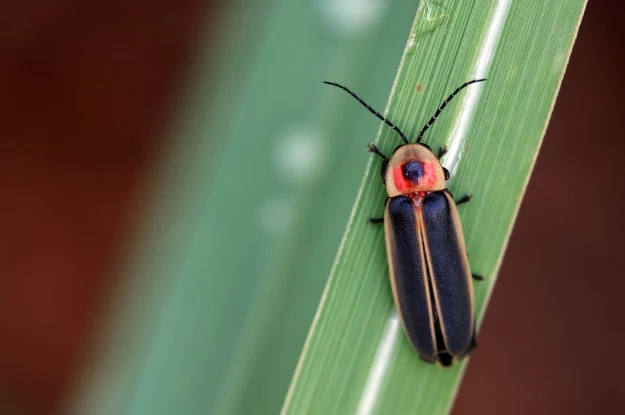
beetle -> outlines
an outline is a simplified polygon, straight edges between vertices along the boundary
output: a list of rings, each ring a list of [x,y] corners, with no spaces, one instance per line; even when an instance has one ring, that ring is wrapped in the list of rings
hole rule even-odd
[[[373,144],[368,144],[368,150],[383,159],[380,174],[388,195],[385,204],[384,217],[368,219],[370,223],[384,223],[384,233],[393,298],[404,330],[410,342],[424,361],[448,366],[471,353],[476,347],[476,325],[472,279],[483,279],[471,273],[457,206],[472,200],[469,193],[455,202],[446,185],[449,175],[448,170],[440,164],[440,159],[446,152],[445,146],[435,155],[429,146],[421,142],[424,134],[451,100],[465,87],[487,79],[475,79],[462,84],[447,97],[422,129],[414,143],[393,123],[383,116],[345,86],[332,82],[323,82],[342,89],[350,94],[378,118],[398,133],[403,141],[389,158]]]

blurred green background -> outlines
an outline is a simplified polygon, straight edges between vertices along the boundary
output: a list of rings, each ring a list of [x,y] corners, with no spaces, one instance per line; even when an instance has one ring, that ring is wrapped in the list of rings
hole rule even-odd
[[[270,414],[279,410],[333,261],[367,160],[366,144],[374,138],[379,122],[344,94],[320,83],[327,79],[346,84],[383,111],[418,2],[398,0],[298,1],[203,3],[198,0],[89,3],[67,0],[34,7],[25,2],[12,4],[4,14],[11,17],[2,36],[4,115],[0,159],[3,194],[0,316],[0,412],[12,414],[169,414],[173,413]],[[588,352],[597,337],[619,350],[625,339],[611,328],[622,314],[616,281],[588,293],[588,275],[619,276],[616,252],[624,226],[618,211],[622,175],[615,170],[623,143],[617,122],[624,112],[613,85],[623,68],[622,58],[608,52],[620,48],[614,9],[598,1],[589,7],[537,169],[483,329],[480,350],[472,360],[456,413],[589,413],[600,404],[609,409],[625,388],[617,376],[624,364],[615,362],[608,368]],[[588,220],[580,224],[578,210],[561,199],[582,187],[604,191],[608,200],[588,207]],[[590,137],[602,137],[585,155],[585,163],[606,166],[606,180],[597,183],[579,175],[574,159]],[[580,323],[587,334],[580,339]]]
[[[98,359],[94,386],[87,379],[87,389],[76,413],[121,413],[150,414],[191,413],[274,413],[279,410],[337,249],[367,158],[366,146],[378,127],[375,119],[341,95],[320,83],[326,78],[348,83],[383,108],[415,10],[413,2],[294,2],[286,0],[248,6],[247,11],[230,6],[222,13],[237,13],[225,17],[224,40],[216,50],[212,42],[206,48],[206,57],[192,72],[186,97],[178,110],[182,118],[172,126],[172,136],[148,198],[150,211],[121,273],[127,282],[111,323],[111,335],[120,339]]]

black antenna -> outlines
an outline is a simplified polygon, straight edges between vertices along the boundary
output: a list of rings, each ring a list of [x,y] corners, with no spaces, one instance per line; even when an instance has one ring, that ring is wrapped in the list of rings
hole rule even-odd
[[[363,100],[358,96],[346,87],[337,83],[327,81],[323,81],[324,84],[326,84],[338,87],[349,93],[353,97],[364,106],[379,119],[389,126],[399,134],[403,141],[408,145],[409,141],[405,134],[395,125],[390,121],[384,117],[370,106]]]
[[[469,81],[465,83],[456,89],[442,104],[435,113],[426,124],[421,131],[417,137],[416,143],[420,143],[426,130],[431,126],[442,111],[446,106],[452,99],[452,98],[464,88],[474,83],[486,81],[486,78],[482,79],[478,79]]]

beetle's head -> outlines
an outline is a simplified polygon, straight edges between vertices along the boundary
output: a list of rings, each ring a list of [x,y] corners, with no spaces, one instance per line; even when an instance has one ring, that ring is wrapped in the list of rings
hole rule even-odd
[[[420,144],[405,144],[396,148],[391,158],[382,165],[382,173],[389,197],[418,192],[427,192],[441,190],[445,189],[445,185],[446,177],[445,172],[438,159],[427,146]]]

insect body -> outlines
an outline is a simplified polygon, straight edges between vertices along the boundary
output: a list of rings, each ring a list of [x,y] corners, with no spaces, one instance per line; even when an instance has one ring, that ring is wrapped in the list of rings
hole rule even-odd
[[[383,219],[370,219],[371,223],[384,222],[385,239],[393,297],[407,337],[424,361],[433,363],[437,361],[446,366],[467,355],[475,348],[475,319],[472,278],[459,216],[456,206],[470,200],[470,194],[455,202],[445,185],[450,173],[438,162],[445,150],[443,148],[436,157],[427,145],[420,143],[424,133],[432,124],[451,99],[466,86],[486,79],[469,81],[456,89],[443,103],[421,131],[415,143],[411,143],[402,131],[343,85],[327,82],[350,93],[370,111],[397,132],[405,143],[397,147],[390,158],[385,155],[372,143],[368,149],[382,158],[381,175],[388,193]]]

